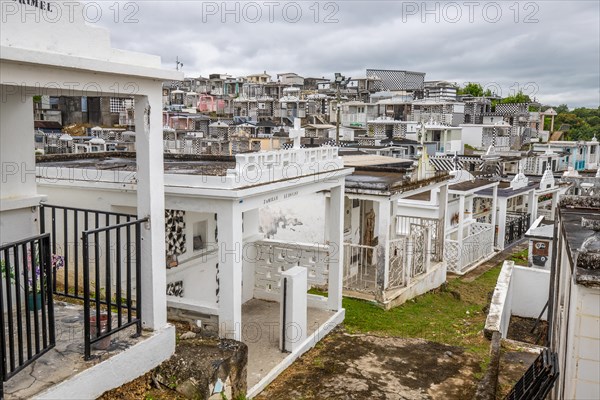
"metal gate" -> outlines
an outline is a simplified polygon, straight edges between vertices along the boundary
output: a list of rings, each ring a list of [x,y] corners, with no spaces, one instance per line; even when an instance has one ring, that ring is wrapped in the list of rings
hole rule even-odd
[[[142,250],[141,232],[142,226],[148,219],[136,219],[135,215],[120,213],[43,204],[40,208],[40,228],[43,233],[50,226],[49,248],[53,254],[60,254],[64,261],[60,273],[53,267],[52,291],[55,295],[82,300],[84,304],[84,338],[85,360],[91,359],[91,345],[106,338],[123,329],[135,325],[137,329],[137,334],[141,333],[141,264],[138,256]]]
[[[145,218],[100,228],[84,231],[82,235],[83,249],[83,280],[85,359],[91,359],[91,345],[131,326],[136,326],[136,335],[140,335],[142,330],[141,313],[141,260],[139,256],[142,250],[141,237],[142,224],[147,222],[149,218]],[[102,319],[106,321],[103,327]]]
[[[429,228],[423,225],[411,224],[411,233],[410,238],[412,246],[412,265],[411,278],[422,274],[426,272],[428,260],[428,244]]]
[[[430,260],[435,262],[443,260],[444,233],[443,228],[443,221],[435,219],[405,216],[397,216],[397,234],[404,236],[411,236],[412,225],[416,225],[428,228],[431,236],[431,242],[429,247],[427,250],[429,254]]]
[[[505,235],[505,246],[509,245],[524,237],[529,227],[530,214],[520,213],[512,213],[507,215],[507,221]]]
[[[348,243],[344,243],[344,258],[343,287],[349,290],[372,293],[376,293],[378,280],[377,271],[377,248],[373,246],[367,246]]]
[[[559,374],[557,355],[548,349],[544,349],[525,373],[506,396],[504,400],[544,400],[552,388]]]
[[[43,234],[17,242],[7,244],[0,246],[0,360],[0,400],[3,396],[3,383],[25,368],[55,346],[54,306],[52,293],[53,281],[49,234]]]
[[[406,252],[407,243],[406,238],[400,238],[398,239],[390,240],[389,274],[388,287],[389,289],[393,289],[405,286],[406,282],[405,263],[406,265]]]

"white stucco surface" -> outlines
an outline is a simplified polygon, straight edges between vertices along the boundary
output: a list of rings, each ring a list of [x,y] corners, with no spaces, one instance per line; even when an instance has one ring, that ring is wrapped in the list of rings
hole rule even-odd
[[[325,239],[325,194],[318,193],[290,200],[280,203],[266,206],[260,210],[260,228],[267,238],[296,242],[313,244],[324,243]]]

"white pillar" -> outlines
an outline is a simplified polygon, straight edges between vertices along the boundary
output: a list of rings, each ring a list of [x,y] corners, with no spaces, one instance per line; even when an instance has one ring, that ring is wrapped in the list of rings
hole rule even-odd
[[[501,250],[503,250],[505,246],[505,239],[507,216],[507,198],[502,197],[498,199],[499,210],[498,213],[498,232],[497,247]]]
[[[465,200],[465,196],[464,194],[460,194],[459,199],[459,216],[458,227],[457,238],[459,245],[462,245],[464,234],[464,216]]]
[[[223,212],[218,213],[217,220],[219,255],[218,259],[219,265],[219,336],[223,338],[229,338],[241,341],[242,305],[242,255],[243,243],[241,227],[242,223],[242,214],[235,203],[231,202]]]
[[[447,143],[447,129],[444,129],[443,140],[443,145],[445,155],[447,152],[448,154]]]
[[[533,190],[529,193],[528,200],[528,212],[530,215],[528,228],[530,227],[537,217],[537,197],[535,193],[535,190]]]
[[[497,204],[498,197],[497,196],[498,190],[498,186],[496,185],[493,189],[493,194],[491,210],[491,215],[492,237],[492,248],[494,247],[496,242],[495,240],[496,230]]]
[[[439,258],[443,260],[447,228],[447,218],[448,192],[448,186],[449,185],[445,184],[440,187],[439,198],[439,215],[438,217],[442,226],[441,235],[437,239],[441,244],[439,247],[440,251]]]
[[[557,190],[552,193],[551,211],[551,218],[554,222],[556,216],[555,211],[557,207],[558,195],[558,190]]]
[[[378,289],[383,291],[387,288],[389,279],[389,245],[390,217],[391,207],[389,198],[387,197],[377,202],[378,208],[378,234],[377,257],[377,283]]]
[[[281,274],[281,287],[280,320],[280,327],[283,327],[280,337],[280,347],[282,351],[292,352],[300,348],[307,336],[307,292],[308,288],[307,279],[307,269],[303,267],[297,266],[289,269]]]
[[[260,224],[259,221],[259,208],[256,209],[248,210],[243,213],[243,219],[244,237],[248,237],[259,233]]]
[[[156,89],[157,96],[135,96],[135,115],[137,179],[137,210],[139,218],[149,217],[149,223],[142,226],[142,243],[143,249],[140,255],[142,268],[141,284],[142,288],[142,322],[144,327],[150,329],[159,329],[167,323],[166,302],[165,228],[164,215],[164,185],[162,124],[160,87]]]
[[[25,96],[25,88],[16,89],[18,87],[0,85],[0,95],[2,99],[0,110],[0,159],[2,163],[2,180],[0,190],[1,197],[7,199],[12,197],[21,198],[37,195],[34,141],[33,96]],[[4,236],[1,241],[7,242]],[[19,241],[23,237],[13,239]]]
[[[545,122],[545,115],[542,111],[542,113],[540,113],[541,119],[541,129],[539,130],[543,131],[545,130],[545,126],[544,128]],[[550,140],[550,138],[547,139]]]
[[[328,241],[331,253],[330,257],[328,287],[328,306],[330,310],[338,311],[342,308],[343,257],[343,236],[344,190],[344,180],[341,184],[331,189],[330,200],[328,204],[329,209],[327,214],[328,228]]]
[[[397,219],[398,211],[398,203],[397,199],[395,199],[391,201],[391,214],[390,233],[389,239],[395,239],[397,234],[398,226],[397,228],[397,223],[398,217]]]

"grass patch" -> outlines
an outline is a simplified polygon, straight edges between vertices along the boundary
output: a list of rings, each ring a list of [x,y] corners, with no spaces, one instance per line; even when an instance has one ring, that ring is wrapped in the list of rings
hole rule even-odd
[[[344,298],[343,305],[346,310],[344,325],[348,333],[369,333],[384,336],[418,338],[462,347],[483,357],[489,352],[489,344],[481,332],[484,327],[486,316],[482,309],[489,304],[489,293],[494,289],[500,270],[498,265],[471,282],[465,282],[461,279],[454,279],[441,288],[413,299],[398,307],[386,311],[374,303],[358,299]]]
[[[519,252],[515,253],[510,256],[509,260],[513,261],[518,265],[528,265],[528,248],[525,249]]]

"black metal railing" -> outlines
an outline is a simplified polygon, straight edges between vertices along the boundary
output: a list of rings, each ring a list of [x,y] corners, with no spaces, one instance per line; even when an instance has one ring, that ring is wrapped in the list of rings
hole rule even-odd
[[[52,289],[53,285],[52,265],[50,251],[50,235],[46,233],[20,241],[6,244],[0,246],[0,362],[0,398],[3,398],[3,383],[55,346],[55,327]]]
[[[507,219],[505,233],[505,246],[511,244],[524,237],[525,234],[529,228],[530,214],[524,213],[507,213]]]
[[[556,353],[552,352],[548,349],[544,349],[520,379],[513,387],[509,393],[505,396],[504,400],[544,400],[552,389],[559,374],[559,368]]]
[[[144,218],[103,227],[87,230],[82,233],[83,255],[83,280],[85,359],[91,358],[91,346],[109,340],[110,336],[126,328],[135,325],[137,329],[137,335],[141,334],[141,261],[140,256],[142,247],[141,230],[143,224],[147,222],[149,218]]]
[[[40,231],[44,234],[49,226],[52,254],[62,256],[64,260],[64,267],[59,271],[54,267],[54,284],[53,289],[54,293],[63,296],[83,300],[83,254],[81,238],[81,233],[90,229],[95,229],[132,221],[136,219],[135,215],[61,206],[42,204],[40,208]]]

